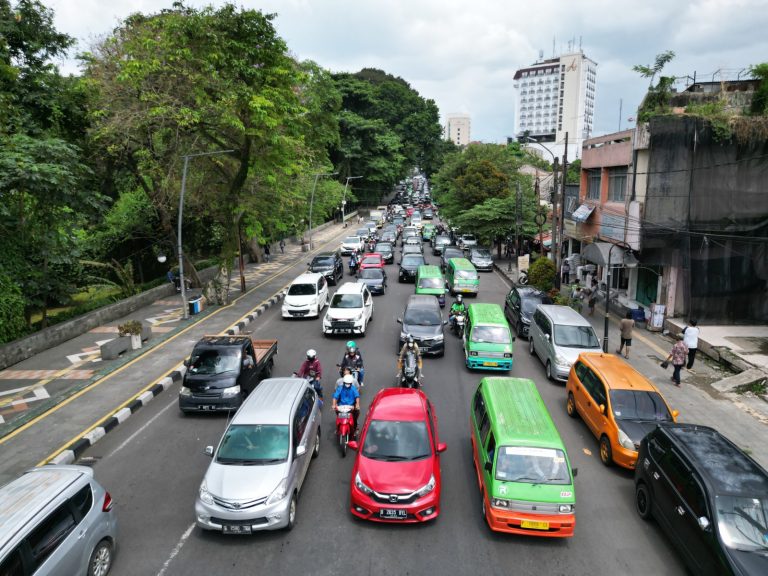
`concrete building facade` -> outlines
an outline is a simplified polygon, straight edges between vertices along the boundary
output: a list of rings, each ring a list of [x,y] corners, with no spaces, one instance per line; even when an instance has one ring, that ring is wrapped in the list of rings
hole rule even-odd
[[[451,141],[458,146],[467,146],[471,139],[471,120],[469,115],[461,114],[449,114],[446,119],[445,134],[445,138]]]

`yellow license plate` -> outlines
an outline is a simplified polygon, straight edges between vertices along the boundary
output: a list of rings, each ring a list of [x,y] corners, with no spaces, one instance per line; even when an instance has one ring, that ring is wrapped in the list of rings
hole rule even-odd
[[[549,530],[549,522],[540,521],[536,521],[522,520],[521,523],[521,528],[533,529],[538,530]]]
[[[483,362],[483,366],[489,366],[496,367],[498,366],[498,362]]]

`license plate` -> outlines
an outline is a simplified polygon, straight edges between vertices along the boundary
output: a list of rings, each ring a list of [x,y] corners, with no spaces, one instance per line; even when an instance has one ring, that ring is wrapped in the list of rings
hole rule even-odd
[[[483,362],[483,366],[496,367],[498,366],[498,362]]]
[[[541,521],[536,521],[522,520],[521,523],[521,528],[533,529],[538,530],[549,530],[549,522]]]
[[[204,411],[215,410],[216,408],[216,406],[212,405],[200,405],[199,404],[198,409]]]
[[[243,535],[252,533],[252,529],[250,525],[222,525],[222,533],[225,534]]]
[[[407,511],[402,509],[380,509],[380,518],[400,520],[403,520],[407,518]]]

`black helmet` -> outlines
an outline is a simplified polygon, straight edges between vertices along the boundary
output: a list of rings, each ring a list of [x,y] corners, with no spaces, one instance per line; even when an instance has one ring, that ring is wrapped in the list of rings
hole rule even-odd
[[[462,295],[460,294],[458,294],[456,298],[456,300],[458,303],[462,303],[463,299]]]

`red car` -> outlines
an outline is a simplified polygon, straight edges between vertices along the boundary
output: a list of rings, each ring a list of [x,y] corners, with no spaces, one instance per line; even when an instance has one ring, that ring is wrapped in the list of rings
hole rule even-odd
[[[351,511],[354,516],[373,521],[397,523],[416,523],[435,519],[439,514],[441,483],[439,454],[446,450],[446,444],[438,441],[437,420],[432,404],[421,390],[402,388],[385,388],[374,397],[361,433],[359,442],[350,441],[348,447],[358,451],[352,471],[351,488]]]
[[[370,253],[364,255],[359,264],[359,269],[374,268],[379,268],[383,269],[385,267],[385,263],[382,255],[378,253]]]

